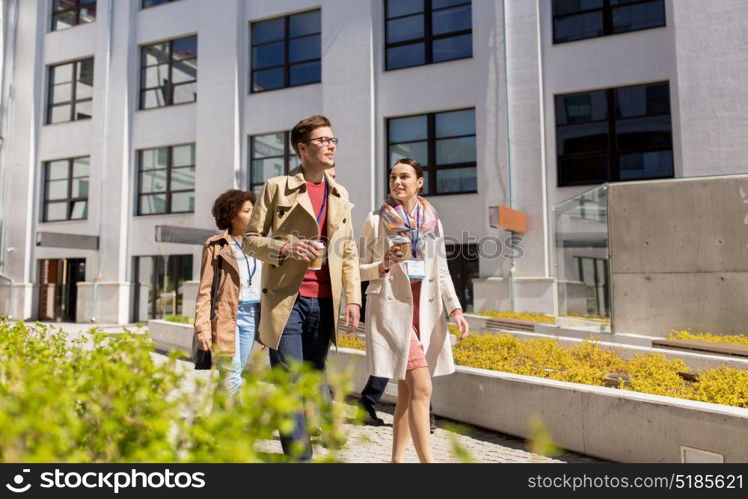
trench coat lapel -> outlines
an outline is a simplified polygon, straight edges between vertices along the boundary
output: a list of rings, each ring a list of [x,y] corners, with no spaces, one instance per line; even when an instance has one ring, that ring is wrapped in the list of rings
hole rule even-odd
[[[288,189],[297,193],[294,199],[294,204],[301,206],[310,216],[316,223],[316,214],[314,211],[310,198],[306,189],[306,180],[304,177],[301,167],[297,167],[288,173],[289,175],[287,183]]]
[[[238,274],[240,274],[239,270],[233,250],[231,246],[232,240],[227,231],[224,234],[224,238],[227,242],[220,251],[219,254],[236,272]]]

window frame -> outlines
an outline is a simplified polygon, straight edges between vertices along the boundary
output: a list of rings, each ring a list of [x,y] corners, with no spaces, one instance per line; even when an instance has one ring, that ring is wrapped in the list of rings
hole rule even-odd
[[[50,3],[50,19],[49,28],[50,32],[62,31],[79,26],[83,24],[93,24],[96,20],[96,10],[94,14],[94,20],[81,22],[81,0],[75,0],[75,5],[62,10],[63,11],[55,11],[55,0],[51,0]],[[61,14],[67,13],[70,12],[75,12],[75,22],[73,25],[63,28],[56,28],[55,26],[57,17]],[[98,0],[96,0],[95,4],[98,10]]]
[[[422,165],[427,176],[427,191],[421,195],[425,197],[475,194],[479,193],[477,182],[475,191],[443,192],[437,192],[437,171],[454,169],[475,168],[477,177],[478,170],[477,149],[477,122],[474,134],[436,137],[436,115],[464,111],[473,111],[475,120],[475,106],[435,112],[413,114],[389,117],[385,121],[385,193],[389,193],[389,174],[393,165],[389,164],[390,160],[390,148],[394,145],[408,144],[416,142],[426,142],[427,155],[428,161],[427,165]],[[436,161],[436,145],[438,140],[462,138],[475,137],[476,141],[476,161],[450,164],[439,166]],[[426,138],[422,140],[399,142],[390,142],[390,124],[392,120],[417,117],[426,116],[427,125]]]
[[[675,177],[675,163],[672,121],[672,94],[669,80],[591,90],[554,95],[554,122],[556,150],[557,187],[566,187],[596,185],[608,182],[621,182],[666,179]],[[632,150],[621,150],[617,143],[617,122],[646,118],[660,117],[663,116],[670,116],[670,150],[657,146],[643,147]],[[617,117],[615,95],[616,91],[632,88],[656,86],[667,85],[668,91],[668,113],[641,114],[633,116]],[[566,154],[562,155],[559,150],[558,143],[558,132],[561,128],[592,124],[607,123],[607,133],[608,145],[605,151],[600,151]],[[558,124],[557,100],[561,98],[595,93],[604,92],[606,97],[607,119],[576,123]],[[671,153],[673,161],[673,171],[671,175],[641,178],[621,179],[620,171],[620,156],[628,154],[655,152],[667,152]],[[608,162],[608,178],[595,181],[562,182],[562,159],[588,159],[606,157]]]
[[[174,103],[174,91],[175,87],[193,84],[197,85],[199,68],[198,67],[199,54],[177,61],[174,58],[174,43],[184,40],[194,38],[197,48],[198,38],[198,34],[192,34],[186,36],[140,45],[139,84],[139,94],[138,111],[144,111],[158,109],[179,105],[184,105],[195,104],[197,101],[197,92],[195,92],[195,99],[191,101],[185,102]],[[149,65],[147,66],[145,52],[148,48],[164,44],[168,44],[168,58],[166,63],[168,66],[168,82],[164,85],[160,85],[153,87],[145,87],[146,71],[148,68],[157,67],[165,63]],[[173,67],[176,62],[182,62],[195,59],[196,65],[196,76],[194,80],[184,81],[175,84],[173,80]],[[167,87],[166,104],[158,106],[145,107],[145,101],[144,97],[147,92],[162,89],[160,88]]]
[[[424,37],[400,41],[391,43],[387,41],[387,23],[390,21],[411,17],[418,14],[412,13],[390,18],[388,15],[388,0],[383,0],[384,4],[383,32],[384,48],[384,72],[395,71],[434,64],[440,64],[460,60],[469,59],[474,57],[474,48],[471,44],[471,54],[467,56],[441,61],[433,61],[433,41],[467,35],[471,35],[471,42],[473,33],[472,4],[472,0],[465,0],[461,3],[444,7],[433,9],[432,4],[432,0],[423,0],[424,4],[423,9],[421,13],[424,17]],[[433,33],[432,13],[459,7],[469,5],[471,10],[471,27],[467,29],[435,35]],[[395,68],[389,68],[389,49],[418,44],[424,43],[424,61],[423,63]]]
[[[610,0],[603,0],[603,6],[581,10],[572,13],[562,14],[556,14],[555,1],[551,0],[551,24],[553,39],[553,45],[557,45],[618,35],[628,33],[660,28],[667,26],[667,8],[665,0],[630,0],[629,3],[621,5],[611,5]],[[613,23],[613,10],[639,4],[651,3],[660,2],[664,13],[662,24],[655,26],[651,26],[620,31],[615,31]],[[588,36],[571,40],[558,40],[556,29],[556,20],[591,13],[593,12],[601,12],[603,33],[599,35]]]
[[[291,130],[280,131],[264,133],[254,134],[248,136],[248,149],[249,153],[248,162],[248,176],[247,180],[248,190],[254,192],[254,186],[263,186],[266,181],[260,183],[253,183],[253,161],[266,159],[281,158],[283,159],[284,168],[283,175],[288,175],[292,168],[291,164],[294,157],[299,158],[291,146],[290,140]],[[278,134],[284,134],[284,143],[283,147],[284,154],[281,156],[269,156],[261,158],[254,158],[255,147],[253,138],[268,136]]]
[[[196,152],[196,145],[194,142],[137,149],[137,159],[136,178],[137,186],[135,208],[135,216],[139,217],[187,214],[194,213],[196,210],[180,211],[172,211],[172,195],[191,192],[196,194],[196,177],[194,181],[193,189],[171,190],[172,170],[179,169],[193,168],[196,176],[197,171]],[[165,191],[142,193],[142,173],[147,170],[143,170],[143,153],[147,151],[155,151],[160,149],[167,149],[167,165],[165,169],[152,169],[146,171],[166,171]],[[162,194],[166,196],[165,212],[153,213],[141,213],[141,199],[144,197],[157,195]],[[195,157],[195,162],[191,165],[185,165],[175,168],[173,165],[173,148],[192,146]]]
[[[92,119],[93,115],[93,100],[95,80],[95,58],[93,56],[60,63],[47,65],[47,87],[46,102],[45,125],[51,125]],[[54,102],[53,98],[55,83],[53,75],[56,69],[67,65],[71,65],[71,95],[70,100],[62,102]],[[92,74],[93,78],[91,83],[92,91],[91,97],[77,99],[78,74],[81,63],[91,60],[92,66]],[[68,120],[52,122],[52,111],[54,107],[70,106],[70,114]],[[82,118],[76,118],[76,110],[79,103],[91,102],[91,116]]]
[[[43,180],[41,219],[40,223],[49,223],[85,221],[88,220],[88,211],[89,195],[74,197],[72,196],[73,184],[74,180],[82,177],[74,177],[74,166],[76,160],[84,159],[88,159],[89,169],[88,177],[90,186],[91,168],[90,170],[91,160],[90,156],[79,156],[68,158],[53,159],[43,161]],[[65,179],[67,182],[67,191],[65,199],[49,200],[49,170],[52,163],[62,162],[66,161],[68,170]],[[49,220],[48,211],[49,204],[60,204],[64,202],[66,205],[66,215],[64,219]],[[72,218],[73,207],[76,202],[81,202],[86,201],[86,216],[81,218]]]
[[[165,0],[161,3],[154,5],[145,5],[148,0],[141,0],[140,3],[140,10],[143,10],[157,7],[171,3],[173,3],[180,0]]]
[[[290,88],[294,88],[309,85],[318,84],[322,82],[322,56],[321,47],[322,29],[321,8],[316,8],[290,14],[254,21],[250,21],[249,32],[249,94],[257,94]],[[320,36],[320,58],[308,59],[291,63],[290,60],[290,41],[305,37]],[[284,63],[282,64],[255,69],[253,53],[255,48],[278,43],[283,42]],[[299,36],[293,37],[290,36],[290,21],[292,17],[307,14],[318,11],[320,14],[320,31]],[[270,21],[276,21],[283,18],[284,24],[284,35],[282,39],[256,44],[253,42],[254,26],[257,24]],[[319,81],[315,81],[297,84],[290,84],[290,68],[296,65],[313,63],[319,61],[320,69],[320,77]],[[283,84],[281,87],[259,90],[255,90],[255,73],[266,71],[283,68]]]

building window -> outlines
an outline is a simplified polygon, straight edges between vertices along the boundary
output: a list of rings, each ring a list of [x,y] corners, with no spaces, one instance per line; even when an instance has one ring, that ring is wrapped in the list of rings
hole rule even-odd
[[[670,107],[669,84],[660,83],[603,90],[556,97],[557,149],[559,186],[595,184],[611,181],[639,180],[674,177]]]
[[[553,0],[553,19],[554,43],[561,43],[616,34],[665,26],[666,22],[664,0]]]
[[[290,131],[262,135],[257,135],[250,137],[250,190],[258,194],[267,179],[277,176],[287,175],[289,171],[299,165],[300,161],[290,143]]]
[[[141,47],[141,76],[140,109],[146,109],[193,102],[197,101],[197,63],[198,49],[196,36],[182,38]]]
[[[472,22],[471,1],[459,0],[385,0],[386,69],[391,70],[472,57]]]
[[[93,96],[94,58],[89,58],[49,67],[48,87],[47,124],[71,121],[92,118]]]
[[[461,110],[387,119],[388,148],[387,181],[391,167],[400,159],[407,157],[417,160],[424,168],[424,195],[470,193],[477,193],[475,109]]]
[[[141,150],[138,155],[138,192],[137,215],[147,215],[177,213],[194,213],[195,201],[195,144],[186,145],[172,146]]]
[[[142,2],[141,6],[143,9],[160,5],[173,2],[178,0],[142,0]]]
[[[61,30],[81,24],[94,22],[96,18],[97,0],[53,0],[52,5],[52,20],[51,31]]]
[[[306,12],[259,22],[251,23],[252,40],[251,45],[251,92],[257,92],[321,82],[321,10]]]
[[[71,220],[83,220],[87,219],[89,188],[90,162],[89,156],[69,159],[50,161],[44,163],[44,189],[42,222],[47,222]]]
[[[134,257],[133,274],[134,272],[133,303],[132,318],[134,322],[145,322],[151,319],[161,319],[170,315],[183,315],[184,282],[192,279],[193,255],[168,255],[166,256],[144,256]]]

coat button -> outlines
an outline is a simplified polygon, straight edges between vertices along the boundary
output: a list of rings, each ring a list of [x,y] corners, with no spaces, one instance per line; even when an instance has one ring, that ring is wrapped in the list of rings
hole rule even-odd
[[[345,217],[342,222],[345,224],[347,220]]]
[[[434,282],[434,278],[432,277],[433,278],[429,278],[429,282]]]
[[[267,288],[263,288],[262,291],[263,294],[267,294],[268,291]]]

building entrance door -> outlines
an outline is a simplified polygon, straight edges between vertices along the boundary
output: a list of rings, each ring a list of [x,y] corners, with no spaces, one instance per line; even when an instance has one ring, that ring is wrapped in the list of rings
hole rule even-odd
[[[68,322],[75,322],[77,309],[77,283],[85,280],[85,259],[50,259],[40,260],[39,311],[39,320],[45,321]]]

